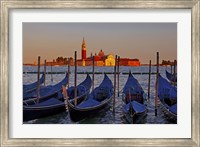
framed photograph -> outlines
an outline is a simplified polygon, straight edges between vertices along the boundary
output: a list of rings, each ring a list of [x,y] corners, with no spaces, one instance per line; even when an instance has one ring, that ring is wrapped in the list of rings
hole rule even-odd
[[[1,48],[0,52],[1,90],[1,146],[110,146],[200,146],[199,125],[199,82],[199,55],[199,22],[200,16],[199,11],[200,5],[199,1],[117,1],[15,1],[3,1],[1,3]]]

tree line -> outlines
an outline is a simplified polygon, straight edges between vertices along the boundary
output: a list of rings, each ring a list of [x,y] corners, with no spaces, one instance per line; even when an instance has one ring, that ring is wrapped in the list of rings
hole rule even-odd
[[[56,60],[53,60],[54,62],[59,63],[67,64],[68,62],[68,58],[60,56],[61,57],[57,57]],[[70,61],[73,61],[73,59],[74,58],[70,57]]]

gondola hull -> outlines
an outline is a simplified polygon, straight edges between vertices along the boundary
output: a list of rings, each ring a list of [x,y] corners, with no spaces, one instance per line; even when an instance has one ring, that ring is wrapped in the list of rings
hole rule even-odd
[[[163,112],[168,119],[174,122],[177,122],[177,114],[174,113],[170,111],[168,107],[167,108],[165,103],[164,105],[164,103],[161,99],[160,102],[161,100],[160,106]]]
[[[145,119],[145,115],[146,117],[148,110],[147,112],[147,108],[145,111],[141,113],[137,113],[133,115],[129,114],[131,113],[125,113],[124,111],[124,115],[126,119],[128,122],[128,123],[133,124],[143,123],[144,121],[143,120]]]
[[[143,123],[144,116],[146,116],[148,109],[147,111],[146,105],[136,102],[138,101],[133,101],[131,102],[130,102],[127,104],[123,106],[123,109],[124,115],[127,121],[132,124],[133,123]]]
[[[68,104],[68,108],[71,120],[75,122],[77,122],[84,119],[85,118],[87,118],[97,115],[99,111],[103,109],[107,106],[109,106],[109,102],[111,101],[111,98],[108,99],[104,101],[104,102],[97,106],[85,108],[82,108],[76,107],[69,102]]]
[[[143,122],[142,120],[146,115],[148,110],[147,109],[146,104],[145,106],[146,100],[144,96],[144,92],[141,86],[137,80],[137,78],[136,80],[130,72],[129,75],[129,76],[125,85],[123,89],[123,99],[122,99],[124,103],[123,106],[123,112],[125,117],[128,122],[132,124],[133,123],[139,123]]]
[[[68,112],[65,105],[65,102],[60,101],[62,102],[60,104],[56,104],[43,106],[26,105],[23,106],[23,121],[27,121],[39,118],[50,116],[54,114],[56,114],[60,112],[64,112],[66,109],[66,112]],[[87,96],[87,94],[86,94],[82,96],[77,99],[77,102],[78,104],[82,102]]]
[[[62,81],[61,81],[58,83],[54,85],[41,87],[39,92],[40,96],[40,99],[44,99],[52,97],[55,97],[59,91],[60,92],[62,89],[62,85],[65,85],[66,86],[68,82],[68,78],[67,73],[65,77]],[[37,99],[38,94],[37,91],[34,91],[30,93],[23,93],[23,100],[36,99]]]
[[[166,76],[168,80],[174,84],[178,83],[177,82],[177,76],[173,76],[175,75],[170,73],[166,70]]]
[[[39,118],[50,116],[56,114],[60,112],[64,112],[66,110],[64,101],[62,104],[52,106],[40,107],[29,107],[27,106],[23,107],[23,121],[27,121]]]
[[[35,82],[30,84],[24,85],[23,86],[23,92],[24,94],[29,93],[30,93],[37,90],[38,82],[38,81]],[[43,74],[39,81],[40,83],[40,85],[44,83],[45,77],[45,75]]]
[[[58,92],[56,97],[46,98],[48,97],[42,98],[40,98],[38,104],[37,102],[37,98],[33,99],[28,99],[30,100],[23,101],[23,121],[26,121],[34,119],[48,116],[61,112],[65,111],[66,109],[65,101],[62,93],[60,92]],[[78,95],[77,102],[78,104],[82,102],[87,96],[91,87],[92,81],[91,83],[91,79],[88,74],[87,78],[77,87],[86,87],[86,91],[79,96]]]
[[[176,122],[177,120],[177,88],[174,86],[173,86],[165,79],[160,75],[159,74],[158,87],[158,96],[160,101],[160,105],[164,113],[169,120],[174,121]]]
[[[72,101],[68,101],[68,108],[70,117],[72,121],[76,122],[84,119],[85,118],[92,116],[97,115],[99,111],[104,109],[107,105],[108,106],[113,96],[113,86],[112,82],[105,73],[102,83],[91,92],[88,96],[86,100],[79,104],[75,106],[74,104],[74,100]]]

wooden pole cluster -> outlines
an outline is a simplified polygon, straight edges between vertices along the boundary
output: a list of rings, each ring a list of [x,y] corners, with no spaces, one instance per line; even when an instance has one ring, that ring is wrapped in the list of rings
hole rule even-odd
[[[157,52],[157,68],[156,81],[156,90],[155,103],[155,116],[157,116],[158,100],[158,83],[159,69],[159,52]]]
[[[118,83],[118,98],[119,96],[119,83],[120,85],[119,80],[120,82],[119,77],[119,73],[120,75],[119,70],[120,58],[120,56],[118,56],[117,62],[118,60],[117,64],[118,62],[117,67],[118,78],[117,76]]]
[[[46,59],[44,62],[44,86],[46,86]]]
[[[37,89],[37,103],[39,103],[40,93],[40,56],[38,56],[38,71],[37,78],[38,82]]]
[[[70,58],[68,58],[68,89],[70,86],[69,82],[70,80]]]
[[[94,55],[92,58],[92,90],[94,90],[94,62],[95,64],[94,59]]]
[[[114,73],[114,89],[113,102],[113,115],[115,111],[115,104],[116,90],[116,73],[117,59],[117,54],[115,57]]]
[[[66,74],[66,71],[53,71],[55,72],[50,73],[52,72],[48,72],[45,74],[57,74],[55,75],[60,74]],[[109,72],[101,71],[95,71],[94,74],[104,74],[104,73],[113,75],[114,73],[115,72],[111,72],[107,71]],[[132,72],[133,75],[149,75],[149,71],[147,72]],[[91,72],[89,71],[80,71],[78,72],[77,70],[77,74],[92,74],[92,70]],[[35,73],[35,71],[31,71],[29,72],[23,72],[23,74],[37,74],[37,70]],[[128,72],[120,72],[120,74],[127,75],[130,73]],[[151,75],[156,74],[156,72],[151,72]]]
[[[148,86],[148,100],[150,97],[150,90],[151,76],[151,59],[149,62],[149,73]]]

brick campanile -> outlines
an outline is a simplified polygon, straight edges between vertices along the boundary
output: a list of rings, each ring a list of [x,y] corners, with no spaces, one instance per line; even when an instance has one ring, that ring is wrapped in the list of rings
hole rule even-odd
[[[82,60],[85,60],[86,58],[86,46],[84,38],[83,37],[82,46]]]

